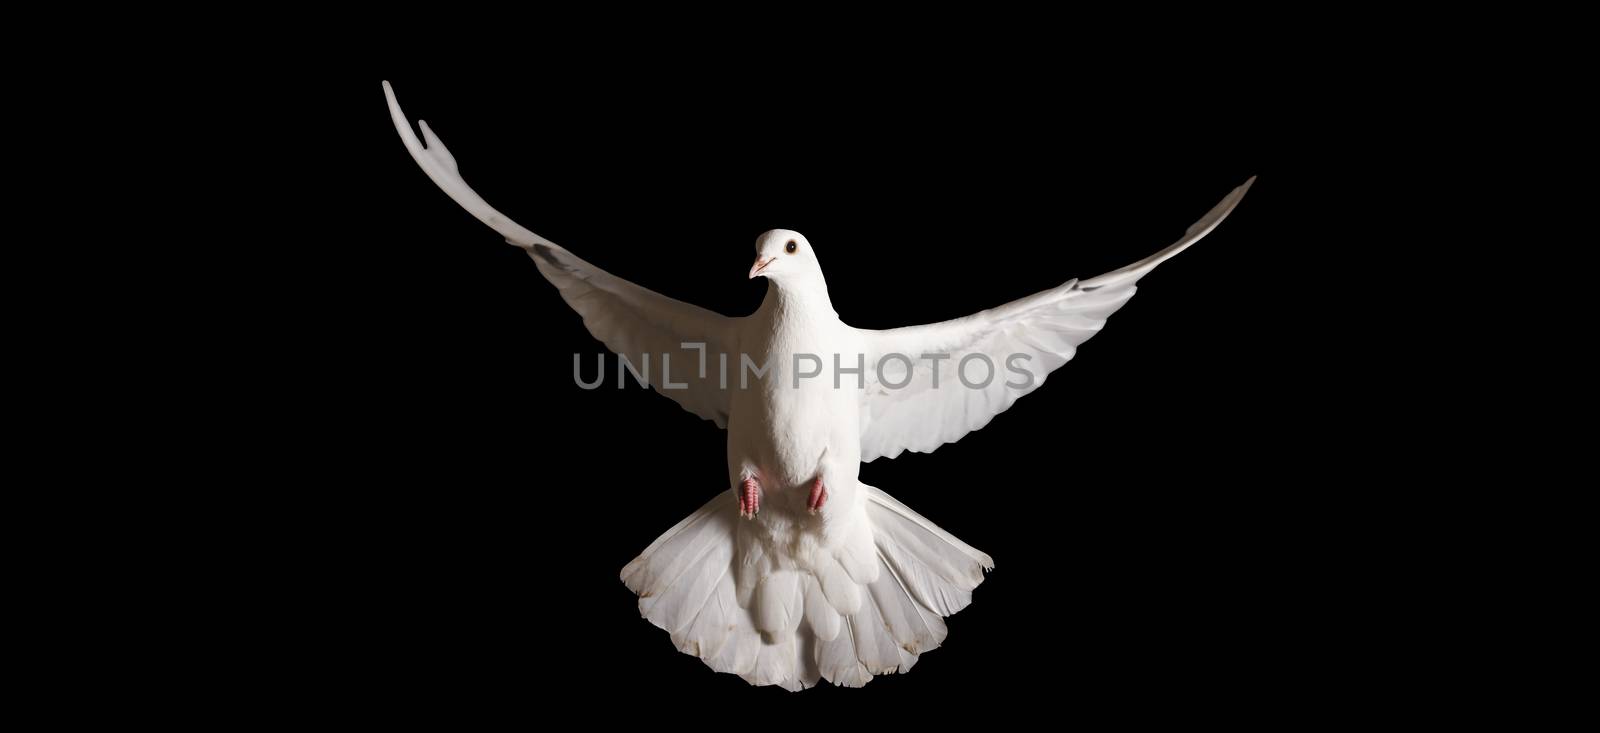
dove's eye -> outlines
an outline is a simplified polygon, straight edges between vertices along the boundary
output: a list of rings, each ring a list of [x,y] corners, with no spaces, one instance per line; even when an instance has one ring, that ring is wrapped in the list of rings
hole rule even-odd
[[[797,250],[797,246],[796,242],[791,240],[787,243],[785,247],[785,251],[790,254],[794,254]]]

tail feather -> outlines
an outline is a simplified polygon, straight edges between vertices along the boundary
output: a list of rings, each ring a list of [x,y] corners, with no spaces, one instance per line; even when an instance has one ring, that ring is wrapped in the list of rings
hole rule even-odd
[[[729,568],[725,565],[717,579],[710,594],[696,611],[693,621],[687,627],[672,632],[672,642],[680,651],[708,660],[718,657],[732,634],[727,619],[736,618],[740,609],[731,602],[733,596]]]
[[[880,490],[862,485],[868,490],[868,513],[873,525],[877,547],[886,565],[910,594],[924,606],[942,616],[952,615],[970,604],[972,592],[983,580],[983,572],[993,568],[993,559],[941,529]]]
[[[733,552],[731,544],[712,541],[693,564],[687,568],[670,586],[675,592],[662,592],[655,596],[655,603],[647,605],[648,598],[641,598],[641,612],[656,621],[658,626],[672,633],[682,631],[703,612],[720,582],[730,569]]]
[[[856,650],[857,657],[871,675],[890,674],[897,672],[901,662],[900,647],[890,631],[877,604],[869,602],[863,604],[862,610],[850,620],[849,626]]]
[[[722,521],[717,510],[718,499],[713,499],[664,534],[623,569],[621,578],[628,588],[641,596],[641,601],[655,597],[669,586],[707,546],[717,539],[718,532],[713,529],[708,530],[705,525]]]
[[[845,687],[862,687],[874,677],[858,658],[850,620],[846,619],[837,637],[830,642],[819,644],[817,659],[822,676],[837,685]]]
[[[736,528],[734,540],[737,548],[735,555],[735,585],[738,605],[742,607],[751,606],[755,589],[760,585],[762,579],[771,572],[773,565],[766,556],[764,547],[753,537],[753,533],[741,526]]]
[[[875,583],[871,588],[871,594],[886,624],[907,652],[915,654],[938,647],[948,634],[948,628],[941,616],[916,599],[891,568],[883,574],[891,576],[888,582]]]
[[[744,625],[736,621],[729,624],[728,637],[721,649],[715,656],[700,655],[703,661],[715,671],[743,676],[750,673],[754,669],[758,655],[763,645],[762,640],[752,625]],[[735,620],[744,614],[740,608],[734,615]]]
[[[842,622],[842,618],[838,611],[829,604],[815,577],[808,576],[806,580],[804,616],[817,640],[825,642],[834,640],[839,634]]]
[[[771,635],[777,635],[792,631],[800,625],[803,609],[802,584],[803,574],[797,571],[786,570],[773,573],[763,580],[756,593],[757,601],[754,608],[758,629]]]
[[[800,659],[800,638],[794,632],[776,635],[775,642],[763,644],[752,671],[740,676],[747,681],[756,686],[776,685],[791,691],[799,691],[815,684],[815,677],[807,684],[803,678],[803,666]]]
[[[863,484],[874,557],[869,568],[857,558],[842,560],[829,553],[818,553],[816,569],[779,569],[736,520],[737,506],[731,491],[725,491],[659,538],[623,570],[623,582],[640,596],[641,614],[668,632],[678,650],[699,657],[715,671],[737,674],[754,685],[776,685],[791,690],[805,689],[825,678],[841,686],[860,687],[877,675],[908,672],[922,653],[938,647],[949,633],[943,618],[966,607],[993,561],[877,489]]]
[[[813,572],[829,604],[844,616],[850,616],[858,612],[861,606],[861,594],[860,585],[850,577],[832,554],[819,553]]]

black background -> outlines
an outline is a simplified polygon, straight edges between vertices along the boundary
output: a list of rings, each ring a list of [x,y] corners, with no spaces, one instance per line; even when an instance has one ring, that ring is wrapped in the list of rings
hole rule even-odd
[[[308,660],[306,689],[399,705],[520,705],[556,712],[615,699],[618,719],[669,709],[906,710],[975,702],[1025,713],[1071,706],[1184,710],[1323,696],[1335,684],[1374,600],[1342,593],[1364,552],[1351,456],[1370,450],[1335,418],[1356,371],[1349,351],[1324,348],[1334,263],[1323,227],[1332,216],[1320,199],[1338,164],[1327,143],[1338,116],[1225,50],[1195,61],[1199,78],[1161,87],[1089,73],[1036,49],[997,62],[897,62],[823,74],[802,64],[746,69],[724,58],[686,64],[635,63],[622,73],[596,75],[576,58],[497,72],[382,62],[320,80],[317,92],[286,86],[283,120],[320,119],[324,165],[283,207],[322,222],[269,255],[288,270],[271,304],[273,387],[266,411],[292,419],[270,448],[309,468],[267,502],[294,519],[264,554],[288,566],[274,634]],[[468,182],[501,212],[618,276],[731,316],[754,310],[767,284],[745,279],[755,237],[769,228],[798,229],[816,246],[839,315],[853,326],[881,328],[953,318],[1130,263],[1166,246],[1237,184],[1260,177],[1235,213],[1202,242],[1145,277],[1136,296],[1041,389],[957,444],[864,465],[860,475],[994,558],[997,566],[950,627],[950,638],[906,675],[878,677],[863,690],[754,688],[674,650],[665,633],[641,619],[617,572],[654,538],[724,487],[724,433],[648,390],[577,389],[571,359],[602,350],[525,256],[452,203],[412,162],[392,129],[379,81],[388,78],[411,119],[426,119],[453,151]],[[1383,242],[1345,242],[1339,255],[1360,257]]]

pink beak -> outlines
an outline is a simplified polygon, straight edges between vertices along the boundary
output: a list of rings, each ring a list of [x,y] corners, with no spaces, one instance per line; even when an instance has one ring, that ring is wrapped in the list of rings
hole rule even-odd
[[[777,257],[774,257],[762,260],[759,256],[749,272],[749,279],[753,279],[761,275],[765,268],[775,261]]]

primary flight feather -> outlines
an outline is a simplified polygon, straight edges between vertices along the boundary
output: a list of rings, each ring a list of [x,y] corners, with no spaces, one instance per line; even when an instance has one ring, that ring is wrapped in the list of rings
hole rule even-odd
[[[657,391],[729,432],[727,489],[657,539],[621,571],[645,618],[669,632],[675,645],[718,671],[738,674],[751,683],[800,690],[824,678],[843,686],[861,686],[879,674],[903,672],[946,638],[945,617],[965,608],[993,560],[858,478],[859,462],[935,449],[981,427],[1045,381],[1133,295],[1139,277],[1208,234],[1234,209],[1254,179],[1233,190],[1173,245],[1140,262],[1089,280],[1075,281],[965,318],[889,330],[855,329],[836,315],[815,250],[797,231],[773,230],[759,236],[750,275],[770,282],[763,304],[752,315],[733,319],[653,292],[603,271],[512,221],[486,203],[460,178],[456,161],[424,121],[417,139],[386,81],[383,86],[396,129],[418,165],[457,203],[527,253],[595,337],[629,362]],[[970,364],[987,364],[988,380],[971,379]],[[833,374],[835,356],[848,371]]]

